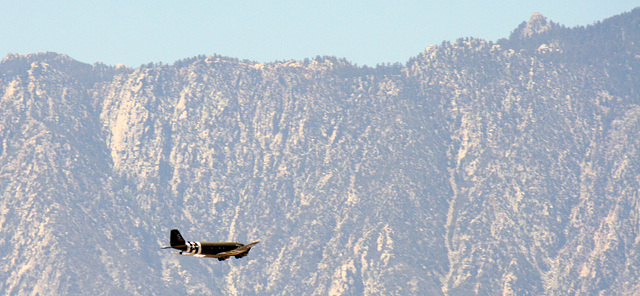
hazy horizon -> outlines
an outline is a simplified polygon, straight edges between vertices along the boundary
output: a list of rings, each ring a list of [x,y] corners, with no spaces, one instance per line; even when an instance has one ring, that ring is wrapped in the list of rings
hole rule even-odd
[[[217,54],[260,62],[310,58],[320,55],[336,56],[360,65],[374,66],[380,63],[405,62],[429,46],[466,37],[474,37],[492,41],[505,38],[534,12],[539,12],[552,21],[570,27],[590,24],[629,11],[640,4],[634,1],[617,1],[613,3],[594,1],[545,1],[534,3],[514,3],[507,1],[491,1],[480,4],[469,0],[444,3],[433,1],[406,1],[398,4],[387,1],[368,3],[364,1],[351,1],[347,3],[339,1],[313,2],[283,1],[274,4],[257,1],[246,1],[235,3],[196,1],[187,5],[168,2],[134,1],[119,1],[99,3],[85,3],[80,1],[52,2],[7,2],[1,13],[0,32],[6,39],[0,47],[2,58],[12,53],[56,52],[66,54],[80,61],[88,63],[124,64],[133,67],[152,62],[168,63],[202,54],[209,55]]]

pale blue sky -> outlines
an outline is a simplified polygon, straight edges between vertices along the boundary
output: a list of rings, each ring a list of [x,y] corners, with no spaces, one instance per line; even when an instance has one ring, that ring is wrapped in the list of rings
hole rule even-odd
[[[628,11],[640,5],[639,0],[589,0],[509,1],[505,0],[393,1],[388,0],[320,1],[289,0],[283,1],[258,1],[254,0],[210,1],[121,0],[101,1],[59,0],[55,1],[19,0],[0,0],[0,55],[49,51],[67,54],[80,61],[88,63],[102,62],[113,65],[120,63],[134,67],[151,62],[172,63],[177,60],[201,54],[216,54],[261,62],[281,60],[312,58],[318,55],[331,55],[346,59],[356,64],[374,66],[379,63],[394,62],[404,63],[424,50],[427,46],[464,37],[475,37],[493,41],[507,37],[522,21],[527,21],[533,12],[540,12],[550,20],[568,26],[586,25]]]

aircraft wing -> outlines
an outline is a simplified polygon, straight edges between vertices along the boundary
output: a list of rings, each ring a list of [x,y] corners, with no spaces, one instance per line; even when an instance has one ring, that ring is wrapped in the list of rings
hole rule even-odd
[[[224,260],[232,256],[236,256],[249,251],[250,248],[259,243],[259,241],[256,241],[251,243],[235,249],[225,252],[220,253],[213,255],[200,255],[203,257],[208,257],[217,258],[220,260]]]
[[[229,251],[216,254],[211,256],[217,258],[221,260],[225,260],[231,256],[236,256],[246,252],[252,247],[258,243],[260,241],[256,241],[241,247]]]

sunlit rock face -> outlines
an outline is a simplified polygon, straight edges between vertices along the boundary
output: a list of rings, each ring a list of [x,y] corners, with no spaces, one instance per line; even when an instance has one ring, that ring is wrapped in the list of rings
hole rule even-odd
[[[358,67],[341,58],[329,57],[263,64],[219,56],[200,56],[168,64],[148,64],[132,70],[123,66],[87,65],[55,53],[8,55],[0,64],[0,291],[7,295],[106,294],[347,295],[522,295],[595,294],[631,295],[640,293],[639,274],[640,188],[640,10],[635,10],[586,27],[568,29],[536,13],[507,39],[491,42],[469,38],[430,47],[403,65]],[[171,228],[179,228],[187,240],[260,242],[246,258],[223,261],[174,256],[159,247],[167,245]]]

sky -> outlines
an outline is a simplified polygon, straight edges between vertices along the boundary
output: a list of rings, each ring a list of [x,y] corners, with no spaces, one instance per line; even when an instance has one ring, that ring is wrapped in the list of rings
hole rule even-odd
[[[313,58],[321,54],[345,58],[355,64],[373,66],[384,63],[406,62],[429,46],[464,37],[473,37],[493,41],[507,37],[521,23],[528,20],[532,13],[539,11],[551,21],[570,27],[589,25],[612,16],[627,12],[640,5],[639,0],[580,0],[518,1],[496,0],[474,1],[470,0],[424,1],[357,0],[327,1],[287,0],[279,1],[237,0],[233,1],[201,0],[166,1],[162,0],[116,0],[104,1],[56,0],[0,0],[0,55],[3,57],[10,53],[58,52],[89,64],[100,62],[111,65],[123,64],[132,68],[152,62],[168,63],[202,54],[207,55],[215,54],[265,63],[295,59]]]

